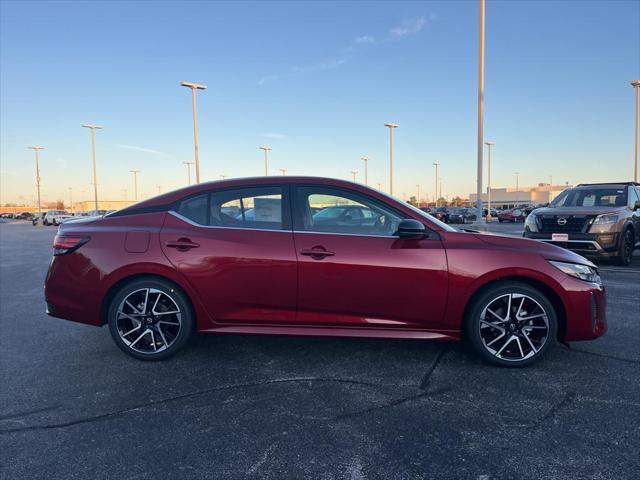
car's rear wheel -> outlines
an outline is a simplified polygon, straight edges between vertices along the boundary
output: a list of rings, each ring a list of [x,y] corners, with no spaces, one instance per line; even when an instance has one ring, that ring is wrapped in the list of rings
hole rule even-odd
[[[470,306],[465,322],[466,334],[475,351],[485,360],[497,366],[516,367],[529,365],[539,360],[555,342],[557,330],[557,318],[553,306],[541,292],[531,286],[518,282],[507,281],[498,283],[482,292],[475,298]]]
[[[631,265],[634,246],[634,237],[633,233],[631,229],[627,229],[623,234],[621,240],[619,249],[617,257],[615,259],[616,263],[622,266],[626,266]]]
[[[109,330],[117,346],[129,355],[141,360],[161,360],[172,356],[186,344],[194,329],[195,320],[188,299],[184,293],[170,282],[156,278],[141,278],[125,285],[114,296],[109,306],[108,315]]]

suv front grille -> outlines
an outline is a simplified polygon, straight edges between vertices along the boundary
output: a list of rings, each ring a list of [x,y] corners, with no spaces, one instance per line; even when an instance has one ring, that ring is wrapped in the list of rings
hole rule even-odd
[[[586,233],[594,217],[585,215],[577,215],[555,216],[543,216],[538,219],[540,232],[563,233]]]

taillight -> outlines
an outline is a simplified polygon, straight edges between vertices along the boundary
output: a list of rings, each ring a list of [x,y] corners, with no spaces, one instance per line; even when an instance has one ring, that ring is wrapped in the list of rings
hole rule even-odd
[[[86,236],[57,235],[56,235],[53,243],[54,255],[61,255],[73,252],[83,245],[89,241],[90,237]]]

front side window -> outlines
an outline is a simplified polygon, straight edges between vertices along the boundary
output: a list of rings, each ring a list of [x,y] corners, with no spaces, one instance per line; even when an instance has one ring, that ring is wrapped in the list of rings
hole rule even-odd
[[[402,216],[376,201],[360,194],[334,189],[327,189],[320,187],[299,187],[297,197],[299,209],[299,227],[306,231],[346,234],[390,236],[395,234]]]
[[[629,187],[629,196],[628,194],[629,199],[628,203],[628,207],[633,209],[635,205],[636,202],[640,199],[638,196],[638,190],[633,188],[634,187]]]

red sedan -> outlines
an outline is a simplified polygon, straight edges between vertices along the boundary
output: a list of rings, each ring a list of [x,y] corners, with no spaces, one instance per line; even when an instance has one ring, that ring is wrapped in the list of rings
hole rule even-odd
[[[526,216],[523,210],[519,208],[513,208],[515,209],[504,210],[498,212],[498,219],[500,223],[507,221],[515,223],[516,222],[524,222]]]
[[[370,188],[344,181],[301,177],[264,177],[205,183],[164,194],[103,217],[82,218],[62,224],[54,241],[54,255],[46,278],[45,295],[49,315],[96,326],[108,325],[115,343],[127,354],[142,360],[166,359],[183,347],[194,332],[402,338],[444,340],[466,338],[483,359],[502,366],[522,366],[536,361],[557,341],[591,340],[606,332],[605,294],[595,265],[575,253],[537,241],[456,230],[413,207]]]

